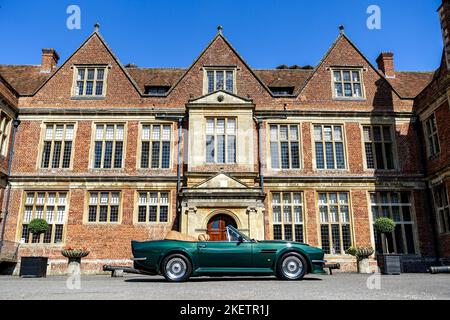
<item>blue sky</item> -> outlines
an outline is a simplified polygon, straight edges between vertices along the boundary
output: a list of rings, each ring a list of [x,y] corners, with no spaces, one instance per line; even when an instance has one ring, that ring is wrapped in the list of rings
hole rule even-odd
[[[338,26],[344,23],[346,33],[349,37],[373,63],[381,51],[394,51],[396,70],[411,70],[426,71],[435,69],[439,64],[442,48],[442,42],[437,11],[442,0],[370,0],[205,0],[173,0],[169,1],[119,0],[114,1],[98,0],[51,0],[45,1],[33,0],[0,0],[0,27],[3,46],[0,52],[0,64],[40,64],[41,47],[55,48],[64,61],[92,32],[95,21],[101,24],[100,32],[122,63],[134,63],[143,67],[188,67],[215,35],[217,25],[223,25],[223,33],[252,68],[272,68],[282,64],[316,65],[325,53],[338,34]],[[381,30],[369,30],[366,26],[367,15],[366,10],[370,4],[377,4],[381,10]],[[81,8],[81,30],[70,30],[66,27],[67,7],[74,4]]]

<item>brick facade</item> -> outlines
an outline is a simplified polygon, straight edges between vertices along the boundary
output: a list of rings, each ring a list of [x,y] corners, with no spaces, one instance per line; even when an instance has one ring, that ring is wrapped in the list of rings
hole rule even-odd
[[[407,197],[406,205],[412,217],[404,232],[412,237],[414,252],[410,252],[397,243],[397,250],[416,260],[450,257],[449,234],[439,234],[436,230],[431,188],[433,181],[443,180],[448,186],[450,179],[446,175],[450,154],[446,147],[449,143],[450,133],[445,123],[449,116],[448,99],[442,99],[435,111],[441,149],[440,156],[426,160],[423,156],[423,116],[438,98],[426,90],[439,91],[447,97],[447,89],[435,83],[438,74],[398,72],[393,69],[393,55],[384,53],[378,68],[372,65],[342,31],[314,70],[252,70],[226,39],[220,31],[188,69],[143,69],[132,66],[122,66],[98,32],[94,31],[76,51],[56,69],[51,66],[59,58],[53,50],[45,49],[42,68],[51,69],[45,76],[37,67],[0,66],[0,95],[3,109],[17,110],[20,123],[14,143],[14,154],[10,176],[7,171],[7,158],[1,158],[0,169],[11,188],[4,240],[20,243],[19,256],[43,254],[50,258],[50,271],[54,273],[64,272],[66,262],[60,251],[65,246],[87,246],[92,252],[83,262],[85,272],[100,272],[102,264],[130,264],[130,240],[161,239],[171,228],[195,234],[208,232],[206,224],[215,213],[230,214],[249,236],[270,239],[274,237],[272,194],[282,192],[301,192],[304,240],[314,246],[323,246],[320,194],[344,193],[348,196],[350,245],[375,247],[371,197],[376,194],[389,195],[393,193]],[[29,192],[46,194],[60,192],[67,194],[62,237],[57,243],[25,243],[21,230],[27,208],[32,206],[27,199]],[[207,164],[204,155],[205,118],[236,117],[238,125],[236,162],[232,164]],[[114,169],[94,169],[93,160],[96,132],[95,125],[117,123],[124,125],[123,167]],[[170,166],[164,169],[140,169],[142,129],[145,124],[170,125]],[[40,168],[47,124],[69,124],[75,127],[69,168],[59,169]],[[270,126],[275,125],[299,125],[299,169],[273,169],[270,144]],[[344,169],[319,169],[316,151],[315,125],[342,126]],[[368,168],[364,137],[364,126],[375,126],[391,128],[393,169],[381,170]],[[88,221],[90,197],[89,191],[120,192],[118,223],[92,223]],[[105,96],[90,98],[74,96],[77,66],[106,67]],[[168,192],[168,222],[137,223],[139,198],[142,191]],[[363,89],[362,97],[349,99],[333,97],[333,70],[359,70]],[[232,94],[222,91],[210,94],[205,93],[205,69],[235,70],[235,89]],[[355,260],[338,249],[338,254],[330,252],[328,260],[341,262],[344,270],[352,270]],[[170,87],[163,95],[148,94],[145,88],[152,85]],[[293,95],[276,96],[273,87],[292,87]],[[12,120],[18,116],[8,112]],[[441,72],[442,77],[447,78],[447,72]],[[177,140],[181,129],[182,141]]]

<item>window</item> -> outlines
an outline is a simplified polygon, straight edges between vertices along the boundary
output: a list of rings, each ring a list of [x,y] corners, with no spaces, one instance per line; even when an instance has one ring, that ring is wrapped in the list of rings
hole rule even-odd
[[[235,70],[206,70],[206,83],[207,93],[211,93],[220,90],[224,90],[232,93],[235,92],[234,76]]]
[[[153,124],[151,125],[142,125],[141,148],[141,159],[140,164],[141,168],[152,168],[156,169],[160,168],[165,169],[170,167],[171,129],[171,125]]]
[[[370,194],[370,197],[373,220],[374,221],[379,217],[388,217],[394,220],[396,224],[395,231],[390,234],[382,235],[374,230],[374,234],[376,250],[379,253],[390,251],[390,253],[394,252],[400,254],[406,253],[411,254],[416,254],[413,233],[413,228],[414,224],[412,216],[412,206],[410,200],[410,196],[409,192],[375,192]]]
[[[75,90],[74,91],[76,96],[104,96],[105,94],[106,69],[106,67],[86,67],[80,66],[75,68],[76,76]]]
[[[269,88],[274,96],[286,96],[293,95],[294,89],[294,87],[269,87]]]
[[[138,205],[138,213],[137,220],[139,223],[158,222],[169,222],[169,198],[170,192],[145,191],[147,192],[139,192]]]
[[[5,113],[1,112],[0,113],[0,152],[3,157],[6,157],[8,153],[9,133],[10,133],[11,123],[11,118],[6,115]]]
[[[316,156],[316,169],[345,169],[344,142],[342,126],[340,125],[315,125],[314,128],[315,152]]]
[[[438,134],[436,120],[434,113],[433,115],[428,118],[425,122],[426,144],[427,144],[428,156],[431,157],[440,153],[440,148]]]
[[[372,169],[394,169],[393,146],[391,134],[391,126],[364,126],[363,130],[365,146],[366,162],[367,168]]]
[[[272,194],[272,211],[273,233],[273,240],[286,240],[291,241],[304,242],[303,213],[303,192],[277,192]]]
[[[41,168],[69,168],[71,164],[72,147],[74,135],[74,124],[46,124],[41,163]]]
[[[66,218],[67,196],[67,192],[40,192],[26,192],[24,204],[21,240],[22,243],[34,243],[57,244],[63,242],[63,234]],[[31,234],[28,228],[28,223],[35,218],[45,219],[49,225],[49,229],[43,234]]]
[[[299,125],[270,125],[270,142],[271,164],[272,169],[279,169],[281,164],[281,169],[296,169],[300,168],[300,154],[299,131]]]
[[[363,98],[363,90],[360,70],[334,70],[333,73],[334,93],[334,97],[339,98]]]
[[[348,197],[348,193],[344,192],[334,192],[330,193],[319,193],[320,232],[322,249],[328,254],[338,255],[343,254],[351,246],[352,242],[351,237],[350,218]]]
[[[122,168],[123,156],[124,124],[96,124],[94,151],[94,168]]]
[[[236,163],[236,119],[226,118],[210,118],[206,120],[206,163]]]
[[[169,91],[170,87],[171,86],[145,86],[145,94],[156,95],[164,95]]]
[[[88,218],[88,222],[107,223],[115,223],[119,222],[120,192],[116,191],[115,192],[103,191],[99,192],[95,191],[93,192],[89,192],[89,203]]]
[[[433,192],[435,201],[435,205],[437,213],[439,224],[440,229],[440,233],[450,233],[450,216],[448,196],[448,192],[446,187],[443,183],[434,188]]]

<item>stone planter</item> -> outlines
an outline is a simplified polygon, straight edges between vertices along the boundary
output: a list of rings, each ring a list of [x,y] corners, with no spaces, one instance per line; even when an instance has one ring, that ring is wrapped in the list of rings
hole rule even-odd
[[[359,258],[357,261],[357,269],[358,273],[363,274],[367,274],[371,273],[369,262],[369,258],[367,257],[363,257],[365,258]]]
[[[78,249],[66,249],[61,252],[64,257],[68,258],[68,263],[67,274],[72,275],[77,274],[81,274],[81,259],[87,256],[90,252],[86,250]]]

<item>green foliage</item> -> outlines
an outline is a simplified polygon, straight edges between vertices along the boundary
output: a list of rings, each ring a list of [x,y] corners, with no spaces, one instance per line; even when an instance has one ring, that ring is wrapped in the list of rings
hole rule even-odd
[[[45,233],[49,228],[49,226],[45,219],[36,218],[32,220],[31,220],[28,225],[29,230],[34,234],[38,234]]]
[[[376,219],[374,223],[374,226],[377,231],[381,233],[390,233],[394,231],[395,229],[395,223],[392,219],[385,217],[380,217]]]

